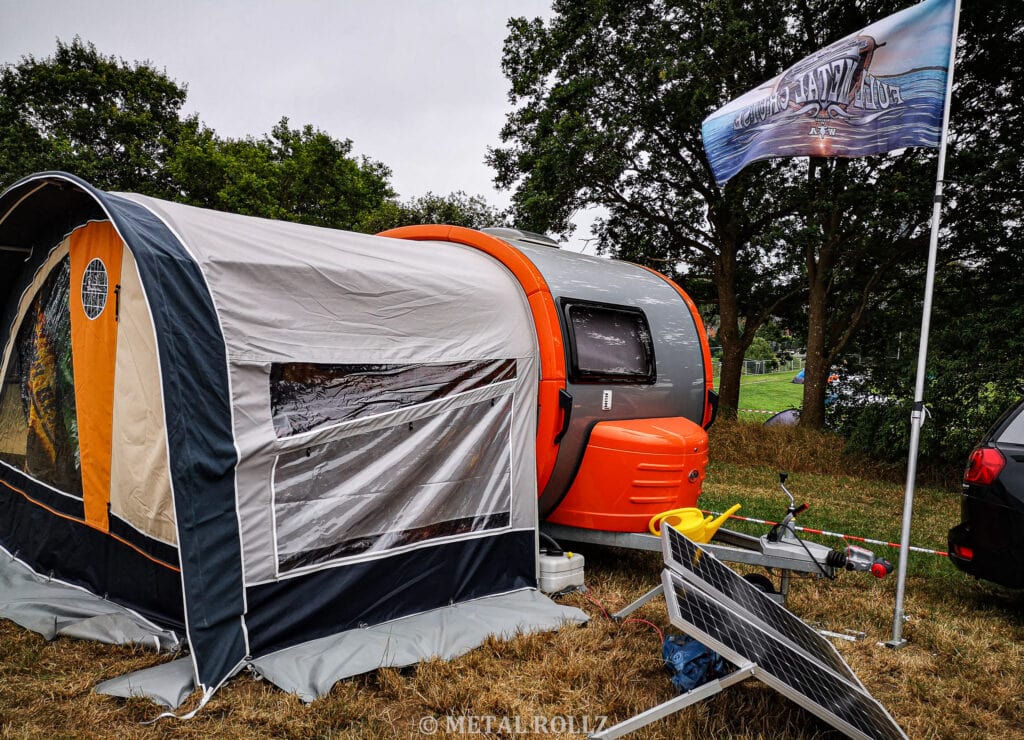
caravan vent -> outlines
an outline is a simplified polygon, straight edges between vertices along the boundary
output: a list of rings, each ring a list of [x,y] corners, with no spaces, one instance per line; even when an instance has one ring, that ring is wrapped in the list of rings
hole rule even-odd
[[[518,229],[499,227],[480,229],[484,233],[498,237],[508,241],[518,241],[538,246],[559,248],[559,243],[551,238],[544,235]]]

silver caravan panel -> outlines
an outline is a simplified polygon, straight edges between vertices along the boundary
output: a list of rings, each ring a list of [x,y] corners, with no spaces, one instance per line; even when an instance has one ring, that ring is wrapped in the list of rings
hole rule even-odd
[[[514,246],[531,260],[542,274],[556,302],[567,354],[571,353],[572,341],[566,308],[575,301],[639,309],[650,327],[655,365],[655,382],[581,382],[575,378],[568,355],[566,389],[572,397],[571,419],[560,446],[554,470],[540,497],[539,508],[542,517],[554,510],[572,484],[586,448],[592,427],[598,422],[681,416],[701,426],[707,401],[706,380],[701,332],[688,306],[674,285],[658,274],[634,264],[581,254],[557,248],[556,243],[544,237],[510,229],[485,229],[485,233],[496,236]]]

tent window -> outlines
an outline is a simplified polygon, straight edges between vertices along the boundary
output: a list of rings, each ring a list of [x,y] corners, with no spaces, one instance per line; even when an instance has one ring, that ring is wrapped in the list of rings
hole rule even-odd
[[[69,303],[70,261],[66,256],[50,274],[32,301],[17,333],[0,394],[0,459],[60,491],[82,497],[82,488],[72,358]]]
[[[279,455],[274,468],[274,525],[278,569],[281,573],[357,556],[367,556],[443,538],[509,527],[511,519],[511,445],[512,393],[450,410],[417,421],[357,434],[339,440]]]
[[[382,414],[516,378],[516,364],[513,359],[459,362],[443,364],[410,364],[402,365],[360,364],[274,363],[271,368],[270,385],[271,407],[275,432],[278,437],[286,437],[318,429],[352,419]]]
[[[573,301],[564,305],[570,336],[571,379],[576,382],[620,382],[651,383],[655,381],[654,355],[650,329],[642,311],[631,308]]]

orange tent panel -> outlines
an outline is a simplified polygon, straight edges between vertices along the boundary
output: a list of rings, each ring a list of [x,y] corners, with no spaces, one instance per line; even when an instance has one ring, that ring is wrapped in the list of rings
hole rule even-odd
[[[71,334],[84,506],[87,524],[107,532],[110,483],[114,388],[117,339],[117,291],[120,280],[123,242],[110,222],[92,222],[74,232],[70,238],[71,282],[70,299]]]

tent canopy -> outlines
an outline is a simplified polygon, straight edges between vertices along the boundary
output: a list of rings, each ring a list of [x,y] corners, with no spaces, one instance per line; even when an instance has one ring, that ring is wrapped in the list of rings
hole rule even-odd
[[[310,640],[486,597],[536,589],[536,467],[537,343],[527,299],[508,270],[483,253],[454,244],[432,246],[198,209],[137,195],[104,193],[63,172],[26,177],[0,197],[0,347],[0,545],[34,570],[102,595],[159,625],[183,631],[190,642],[196,683],[210,693],[243,664]]]

